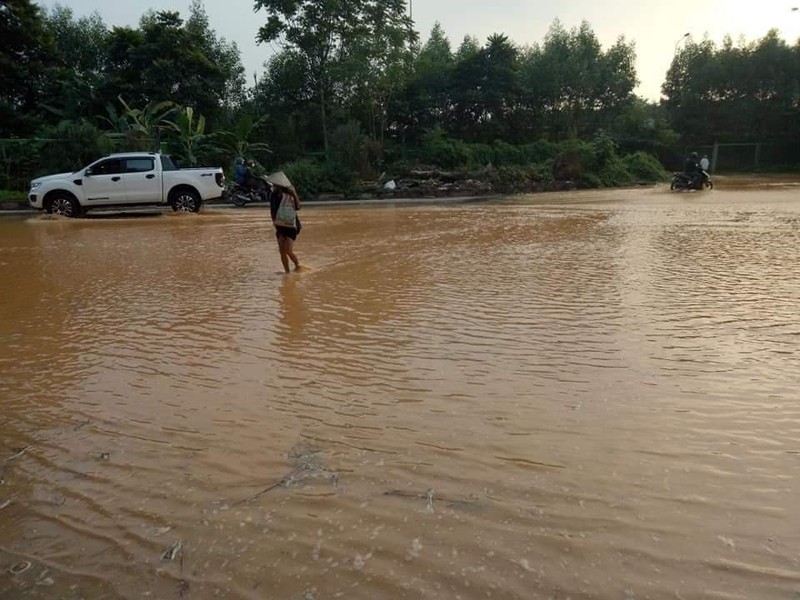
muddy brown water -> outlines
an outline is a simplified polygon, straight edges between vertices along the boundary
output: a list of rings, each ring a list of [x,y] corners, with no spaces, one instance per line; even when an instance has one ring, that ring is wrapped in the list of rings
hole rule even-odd
[[[265,210],[252,208],[179,217],[159,216],[61,221],[36,217],[0,220],[0,598],[253,598],[319,600],[331,598],[795,599],[800,587],[800,188],[671,194],[659,189],[572,193],[453,205],[306,208],[297,250],[309,271],[283,276]]]

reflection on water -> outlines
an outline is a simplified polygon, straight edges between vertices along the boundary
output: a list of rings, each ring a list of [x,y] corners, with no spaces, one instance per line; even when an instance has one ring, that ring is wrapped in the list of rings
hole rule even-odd
[[[266,212],[258,209],[169,218],[0,221],[0,597],[399,598],[793,598],[800,590],[800,493],[799,321],[800,212],[793,190],[695,195],[636,190],[554,195],[454,206],[308,208],[297,249],[311,270],[283,276]]]

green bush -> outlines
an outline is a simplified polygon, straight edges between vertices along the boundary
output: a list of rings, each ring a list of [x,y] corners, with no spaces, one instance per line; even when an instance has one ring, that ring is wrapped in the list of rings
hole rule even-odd
[[[27,196],[25,191],[12,190],[0,189],[0,202],[22,202],[26,201]]]
[[[302,159],[285,165],[281,168],[293,184],[301,197],[314,197],[325,193],[346,195],[355,188],[355,176],[353,172],[340,164],[333,161],[322,162],[314,159]]]
[[[588,173],[596,170],[597,162],[594,145],[577,139],[570,139],[559,144],[556,157],[553,162],[553,175],[556,180],[569,181],[580,181]]]
[[[500,166],[502,167],[493,168],[488,171],[489,181],[495,191],[502,193],[509,193],[520,192],[526,190],[530,183],[530,179],[528,173],[523,167],[515,166]]]
[[[493,150],[491,146],[487,144],[474,143],[468,145],[469,155],[470,153],[469,166],[486,166],[493,162],[494,159]]]
[[[322,164],[314,159],[302,159],[289,163],[283,166],[283,170],[294,185],[301,198],[309,196],[315,196],[323,191],[324,185],[324,177]]]
[[[548,185],[553,182],[552,164],[550,160],[539,163],[522,166],[506,166],[491,168],[480,174],[475,178],[488,178],[494,190],[503,193],[517,193],[534,191],[544,185]]]
[[[455,140],[447,137],[443,130],[438,128],[423,135],[420,157],[422,161],[436,165],[443,168],[453,168],[469,164],[470,160],[470,153],[469,146],[464,142],[460,140]]]
[[[498,167],[503,166],[515,166],[523,164],[523,155],[520,148],[499,140],[497,140],[492,144],[493,156],[493,164]]]
[[[653,156],[645,152],[640,151],[626,156],[622,159],[624,162],[628,171],[635,180],[649,182],[668,181],[669,175],[659,161]]]
[[[617,145],[611,137],[603,130],[599,130],[595,135],[592,142],[592,146],[594,151],[595,161],[595,168],[600,169],[604,169],[614,161],[617,157]]]
[[[613,158],[606,160],[605,164],[598,174],[600,180],[605,187],[611,187],[629,185],[634,182],[634,178],[627,169],[625,163],[615,155]]]
[[[537,141],[521,146],[521,150],[525,164],[539,163],[543,163],[556,157],[558,149],[557,145],[551,142],[544,140],[537,140]]]

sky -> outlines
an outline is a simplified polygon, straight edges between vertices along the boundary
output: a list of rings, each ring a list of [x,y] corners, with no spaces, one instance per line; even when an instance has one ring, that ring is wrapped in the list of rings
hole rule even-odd
[[[719,44],[727,33],[737,42],[742,35],[749,42],[763,37],[770,28],[776,28],[784,39],[793,45],[800,37],[800,10],[792,11],[800,6],[799,0],[629,0],[411,0],[410,6],[417,31],[425,41],[437,20],[441,24],[455,50],[466,35],[476,36],[482,43],[493,33],[503,33],[518,45],[530,45],[541,41],[556,18],[568,29],[579,26],[582,20],[588,21],[604,48],[608,48],[622,35],[635,43],[637,55],[637,72],[640,83],[635,93],[649,100],[659,100],[660,88],[675,52],[686,40],[685,33],[698,42],[706,36]],[[249,81],[264,71],[263,63],[278,49],[275,45],[258,45],[255,40],[259,26],[267,20],[264,13],[253,13],[253,0],[203,0],[211,25],[219,36],[237,42]],[[76,18],[98,12],[108,26],[136,26],[142,14],[149,9],[178,11],[187,17],[190,0],[148,0],[133,2],[99,2],[95,0],[38,0],[38,4],[48,9],[57,4],[71,8]]]

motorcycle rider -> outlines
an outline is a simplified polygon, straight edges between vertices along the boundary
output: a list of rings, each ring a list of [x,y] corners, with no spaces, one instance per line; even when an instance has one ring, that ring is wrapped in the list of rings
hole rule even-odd
[[[685,162],[684,171],[690,181],[692,188],[699,189],[700,185],[700,180],[703,174],[703,172],[699,164],[699,157],[697,152],[692,152]]]
[[[263,201],[266,194],[266,185],[263,180],[259,175],[256,163],[252,159],[246,160],[242,157],[237,157],[234,177],[235,183],[250,193],[260,196]]]
[[[235,163],[235,181],[238,185],[245,186],[247,181],[248,170],[243,157],[237,157]]]

